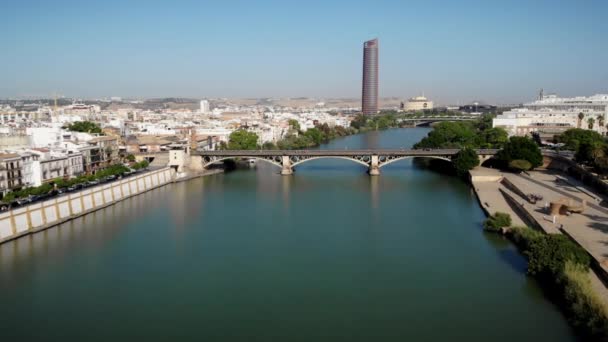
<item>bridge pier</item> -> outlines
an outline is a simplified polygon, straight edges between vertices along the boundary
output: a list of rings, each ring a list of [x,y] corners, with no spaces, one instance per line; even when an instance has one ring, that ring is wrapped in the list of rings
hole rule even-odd
[[[293,174],[293,169],[292,169],[290,157],[285,155],[281,157],[282,162],[282,166],[281,175],[289,175]]]
[[[368,172],[370,176],[376,176],[380,175],[379,163],[379,159],[378,155],[372,155],[371,158]]]

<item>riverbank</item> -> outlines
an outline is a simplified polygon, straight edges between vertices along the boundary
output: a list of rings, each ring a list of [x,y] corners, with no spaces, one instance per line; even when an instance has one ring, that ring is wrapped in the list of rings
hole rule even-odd
[[[41,202],[10,210],[0,214],[0,244],[13,240],[26,235],[42,231],[107,207],[127,199],[166,185],[172,183],[185,181],[200,177],[207,176],[224,172],[220,169],[207,170],[179,175],[172,168],[167,167],[152,171],[139,175],[126,178],[61,196]]]
[[[481,167],[470,171],[471,182],[480,205],[487,216],[502,212],[511,215],[512,226],[531,227],[545,234],[564,234],[587,252],[592,259],[590,272],[577,271],[564,273],[564,279],[555,279],[545,286],[549,287],[547,291],[552,292],[559,288],[561,298],[555,298],[562,303],[564,311],[568,312],[573,323],[584,333],[593,334],[590,330],[597,319],[606,321],[608,317],[598,318],[608,311],[608,289],[605,282],[608,278],[605,241],[608,237],[608,232],[597,228],[599,223],[608,220],[608,211],[592,203],[587,209],[585,215],[575,214],[568,216],[561,216],[554,222],[545,211],[545,204],[566,195],[580,201],[589,199],[575,196],[576,189],[568,189],[569,194],[542,183],[556,178],[545,171],[530,172],[528,177]],[[540,194],[544,199],[537,204],[529,204],[525,195],[528,193]],[[584,196],[593,197],[585,192]],[[522,248],[521,243],[517,247]]]

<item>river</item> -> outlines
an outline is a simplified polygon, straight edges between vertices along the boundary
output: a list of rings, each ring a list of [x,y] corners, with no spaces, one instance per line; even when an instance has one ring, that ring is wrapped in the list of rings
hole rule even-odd
[[[470,188],[458,179],[419,168],[407,159],[382,168],[380,177],[369,177],[361,165],[342,160],[318,160],[300,165],[293,176],[279,176],[277,167],[260,162],[257,167],[166,186],[40,233],[0,245],[0,336],[6,341],[115,341],[119,340],[268,341],[572,341],[577,339],[556,306],[546,299],[536,282],[525,275],[526,262],[509,242],[498,236],[482,232],[483,215]],[[321,149],[407,148],[429,132],[425,127],[374,132],[334,140]]]

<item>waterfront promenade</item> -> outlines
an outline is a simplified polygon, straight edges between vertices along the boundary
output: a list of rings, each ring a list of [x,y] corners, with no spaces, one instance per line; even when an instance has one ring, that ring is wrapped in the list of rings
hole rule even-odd
[[[597,201],[602,197],[570,177],[547,170],[530,171],[529,175],[521,174],[505,173],[483,167],[479,167],[471,171],[472,182],[482,207],[486,213],[490,215],[496,212],[503,212],[511,214],[513,226],[534,226],[549,234],[558,234],[563,233],[569,236],[589,253],[599,268],[600,275],[590,271],[590,278],[593,286],[608,306],[608,290],[605,284],[601,282],[600,277],[605,278],[608,273],[608,208],[601,206]],[[579,202],[585,200],[588,204],[584,213],[557,217],[554,224],[545,208],[545,204],[561,198],[568,198]],[[543,200],[533,204],[529,203],[515,192],[510,190],[501,182],[504,178],[527,194],[532,193],[543,196]],[[555,184],[556,177],[561,179]]]

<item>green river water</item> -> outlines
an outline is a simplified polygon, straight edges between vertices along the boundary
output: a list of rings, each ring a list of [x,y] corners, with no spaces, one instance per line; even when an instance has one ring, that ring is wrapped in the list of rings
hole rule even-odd
[[[536,282],[525,275],[526,261],[507,240],[481,231],[484,216],[471,189],[461,180],[423,169],[405,159],[382,168],[380,177],[368,177],[363,166],[343,160],[318,160],[300,165],[293,176],[280,176],[276,167],[259,161],[257,167],[166,186],[48,230],[0,245],[0,333],[3,341],[491,341],[573,341],[577,339],[556,306],[546,299]],[[372,132],[336,140],[320,148],[341,149],[409,147],[429,132],[424,128]]]

